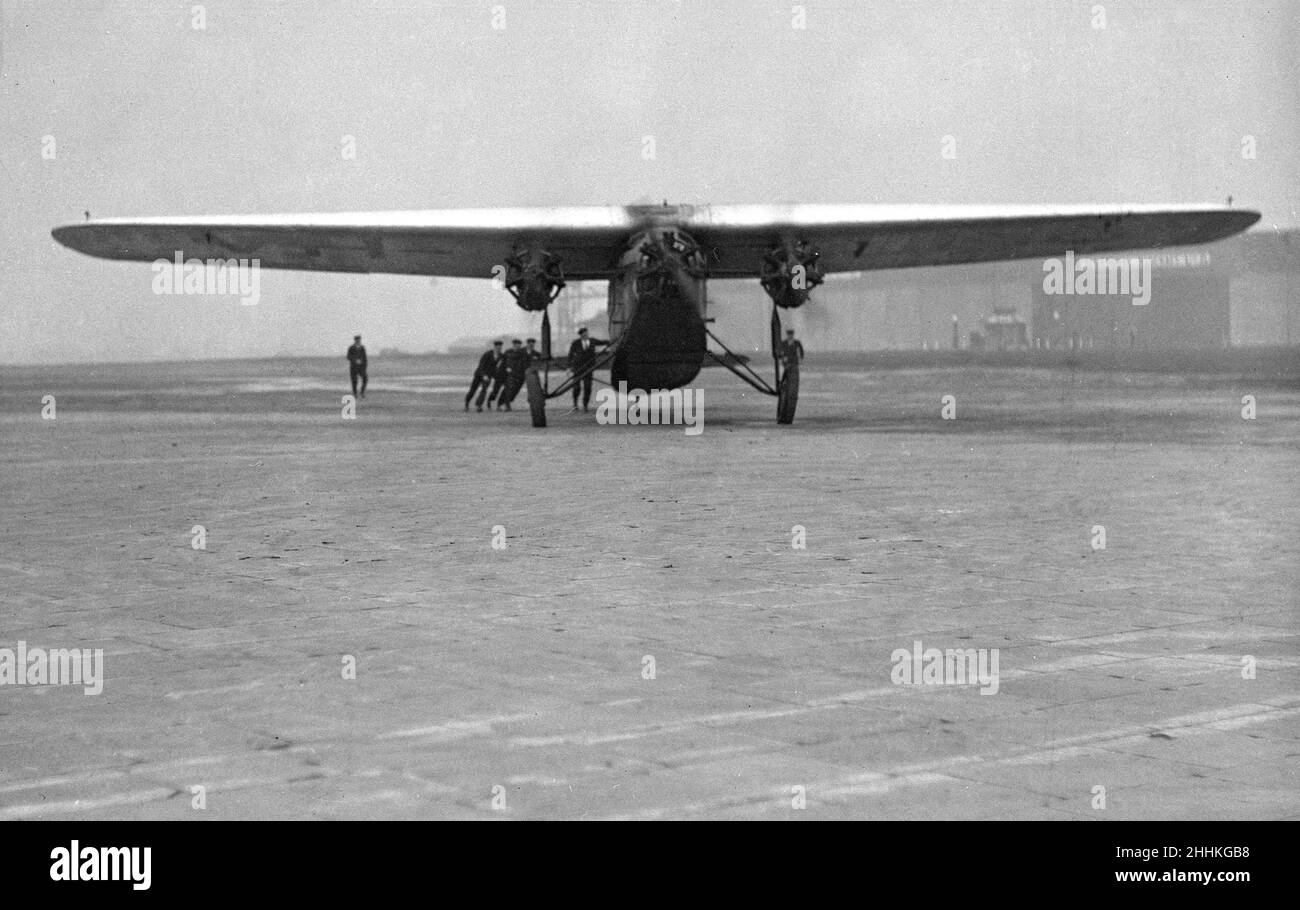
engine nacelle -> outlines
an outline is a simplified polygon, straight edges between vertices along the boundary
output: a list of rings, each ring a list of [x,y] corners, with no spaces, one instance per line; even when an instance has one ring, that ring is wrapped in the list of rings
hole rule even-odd
[[[777,306],[784,308],[797,308],[808,301],[811,290],[824,281],[824,273],[819,263],[819,252],[805,241],[797,243],[789,242],[774,248],[764,255],[760,270],[760,281],[765,291]]]
[[[552,254],[539,247],[518,248],[506,261],[505,287],[522,309],[532,312],[545,310],[565,286],[563,271],[559,257]]]

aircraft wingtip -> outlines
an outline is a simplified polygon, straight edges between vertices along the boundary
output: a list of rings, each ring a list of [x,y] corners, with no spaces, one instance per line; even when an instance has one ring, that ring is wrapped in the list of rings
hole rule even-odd
[[[59,244],[69,249],[79,252],[88,253],[87,246],[94,236],[94,232],[90,232],[85,229],[89,226],[85,223],[71,223],[57,226],[51,230],[51,236]]]
[[[1238,232],[1243,231],[1257,224],[1262,218],[1262,212],[1253,210],[1238,210],[1233,212],[1234,217],[1233,222],[1234,232]]]

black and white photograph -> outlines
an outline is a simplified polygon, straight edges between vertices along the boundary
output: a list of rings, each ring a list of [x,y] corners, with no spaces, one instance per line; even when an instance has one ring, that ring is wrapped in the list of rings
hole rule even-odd
[[[1300,817],[1300,2],[1189,0],[302,0],[0,0],[0,239],[0,817],[13,832],[102,823],[329,821],[908,821],[1025,823],[1043,840],[1042,822],[1270,822]],[[1211,884],[1222,900],[1251,877],[1247,842],[1218,838],[1213,872],[1182,843],[1119,838],[1089,876]],[[136,845],[93,827],[23,874],[59,883],[117,880],[148,891],[151,853],[194,827],[170,825]]]

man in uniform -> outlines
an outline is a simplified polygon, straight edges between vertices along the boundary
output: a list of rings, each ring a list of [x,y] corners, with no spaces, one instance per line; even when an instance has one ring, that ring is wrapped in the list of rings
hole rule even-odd
[[[470,389],[465,399],[465,411],[469,410],[470,403],[476,392],[479,392],[477,409],[480,413],[483,409],[483,401],[490,385],[497,371],[498,365],[502,357],[502,341],[493,341],[493,348],[486,351],[481,356],[474,373]]]
[[[588,337],[588,331],[585,327],[578,330],[579,337],[572,342],[568,357],[568,369],[575,375],[590,366],[596,360],[596,347],[607,346],[610,342]],[[574,384],[573,389],[574,410],[577,411],[580,387],[582,392],[582,405],[584,412],[588,410],[594,380],[589,372],[582,380]]]
[[[521,349],[516,346],[520,343],[515,340],[511,351],[506,352],[508,379],[507,384],[500,397],[499,402],[504,404],[504,410],[512,410],[511,406],[526,381],[527,370],[536,362],[542,360],[542,353],[535,347],[537,339],[529,338],[526,342],[526,347]]]
[[[780,344],[778,354],[783,365],[787,365],[793,362],[797,364],[804,358],[804,350],[800,341],[796,339],[794,329],[786,329],[786,337]]]
[[[486,400],[488,409],[492,410],[493,405],[504,388],[508,377],[508,361],[504,352],[496,363],[491,390],[488,394]]]
[[[366,386],[368,381],[367,372],[367,357],[365,348],[361,343],[361,335],[355,335],[353,343],[346,352],[350,367],[350,376],[352,392],[354,396],[364,397]],[[361,381],[359,394],[358,391],[358,377]]]
[[[498,401],[498,410],[512,410],[511,404],[525,382],[525,375],[530,359],[520,339],[512,339],[512,348],[504,354],[506,365],[506,382]]]

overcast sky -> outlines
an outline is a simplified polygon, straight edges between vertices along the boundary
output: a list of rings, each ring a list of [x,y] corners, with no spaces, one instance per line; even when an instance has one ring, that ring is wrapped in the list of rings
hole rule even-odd
[[[210,0],[198,30],[194,2],[0,2],[0,150],[0,308],[8,363],[339,353],[359,331],[370,348],[438,349],[459,337],[522,329],[529,324],[505,294],[484,282],[263,271],[260,304],[242,307],[235,299],[154,296],[149,265],[93,260],[56,245],[51,227],[93,216],[256,213],[671,201],[676,202],[1097,203],[1227,201],[1262,209],[1266,223],[1296,226],[1300,177],[1300,4],[1293,0],[1092,2],[1064,0],[837,2],[658,0],[308,3]],[[956,160],[941,156],[943,136],[955,139]],[[344,136],[355,136],[355,160],[342,155]],[[1242,158],[1246,136],[1254,137],[1257,157]],[[654,159],[643,156],[646,136],[653,136]]]

